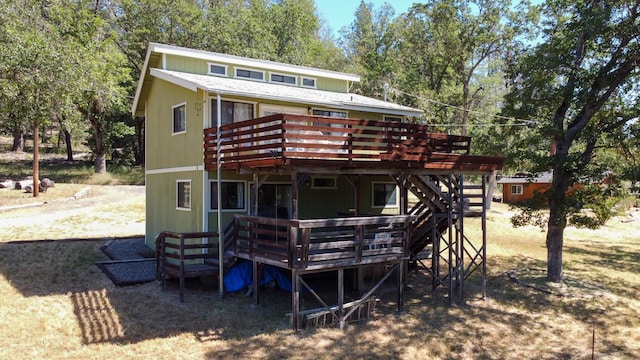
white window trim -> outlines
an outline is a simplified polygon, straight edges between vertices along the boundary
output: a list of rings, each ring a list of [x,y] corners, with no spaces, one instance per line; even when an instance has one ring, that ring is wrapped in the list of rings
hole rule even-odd
[[[175,135],[185,134],[187,131],[187,102],[184,102],[179,104],[172,106],[171,115],[171,126],[172,136]],[[174,110],[179,107],[182,107],[180,106],[184,106],[185,110],[184,112],[185,120],[185,129],[182,131],[175,132],[174,129],[174,124],[175,120],[174,115]]]
[[[237,67],[234,70],[234,78],[242,79],[247,80],[261,82],[266,82],[266,71],[254,69]],[[237,75],[239,70],[262,73],[262,79],[258,79],[250,78],[239,76]]]
[[[374,208],[386,209],[387,208],[392,209],[399,208],[399,194],[400,196],[399,191],[398,185],[392,182],[376,181],[372,181],[371,184],[371,207]],[[395,195],[396,193],[395,205],[393,205],[385,204],[384,206],[380,205],[375,205],[374,202],[374,189],[376,184],[380,184],[393,185],[395,186]]]
[[[341,117],[336,117],[336,119],[348,119],[349,117],[349,111],[348,111],[344,109],[321,108],[317,107],[312,107],[311,110],[311,116],[315,110],[321,111],[336,112],[345,113],[346,115],[347,116],[343,118]],[[323,116],[325,115],[314,115],[315,116]],[[330,117],[332,116],[324,116],[326,117]]]
[[[208,75],[224,77],[228,77],[228,65],[210,62],[208,62],[207,65],[207,73]],[[222,67],[225,69],[225,73],[223,74],[219,74],[211,72],[211,66],[217,66]]]
[[[300,82],[300,86],[303,87],[308,88],[317,89],[317,78],[305,76],[302,76]],[[315,81],[314,82],[314,86],[312,86],[304,85],[304,80],[306,79]]]
[[[400,123],[404,123],[405,121],[405,117],[400,115],[384,115],[383,117],[383,121],[388,122],[397,122],[394,120],[388,120],[392,118],[395,119],[400,119]]]
[[[512,184],[510,187],[510,191],[511,195],[523,195],[524,193],[524,188],[522,184]],[[519,189],[519,193],[518,191],[514,191],[515,189]]]
[[[312,189],[323,190],[333,189],[337,189],[337,176],[312,176],[311,179],[311,184],[310,188]],[[315,179],[319,179],[317,178],[326,179],[333,179],[334,183],[334,186],[316,186],[315,183]]]
[[[298,86],[298,76],[294,75],[281,73],[273,72],[269,72],[269,76],[268,82],[271,83],[282,85],[291,86]],[[282,82],[277,81],[273,81],[271,77],[273,76],[273,75],[286,77],[290,77],[294,78],[295,83],[293,84]]]
[[[244,194],[243,209],[221,209],[221,213],[228,213],[232,212],[235,213],[242,212],[246,213],[248,211],[249,193],[248,195],[249,190],[247,186],[247,181],[241,180],[221,180],[221,183],[242,183]],[[208,212],[213,213],[217,213],[219,209],[213,209],[213,205],[214,205],[213,201],[217,201],[217,199],[211,199],[212,203],[209,206]],[[213,180],[209,179],[209,197],[211,197],[211,184],[217,184],[217,180],[213,179]]]
[[[175,198],[176,210],[183,211],[191,211],[192,193],[192,185],[191,187],[192,182],[191,179],[177,179],[176,182],[176,193]],[[179,191],[178,193],[179,187],[179,183],[188,183],[189,185],[189,206],[188,208],[179,206]]]

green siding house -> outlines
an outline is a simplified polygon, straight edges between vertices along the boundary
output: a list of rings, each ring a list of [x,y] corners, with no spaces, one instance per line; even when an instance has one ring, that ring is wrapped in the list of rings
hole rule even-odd
[[[146,225],[147,244],[152,245],[156,235],[163,230],[186,232],[217,230],[216,171],[209,171],[205,165],[203,134],[205,129],[215,129],[218,122],[218,98],[221,105],[221,124],[228,124],[280,113],[313,116],[391,121],[404,121],[408,118],[420,115],[420,110],[350,93],[350,87],[360,79],[355,75],[158,44],[150,44],[132,108],[133,115],[145,117],[147,210]],[[300,189],[299,218],[318,218],[354,212],[353,191],[346,178],[333,174],[309,176]],[[361,181],[359,212],[369,214],[399,214],[399,198],[393,180],[383,174]],[[235,170],[224,170],[221,174],[223,224],[228,222],[234,214],[250,214],[250,184],[253,179],[251,174],[243,174]],[[291,216],[291,177],[276,174],[263,183],[258,195],[258,208],[275,215]]]
[[[222,255],[252,261],[255,278],[262,263],[291,271],[293,323],[297,328],[301,276],[313,272],[338,271],[338,283],[344,285],[343,270],[352,270],[361,277],[371,267],[385,264],[398,273],[398,305],[401,309],[405,262],[430,259],[434,286],[447,286],[451,300],[453,288],[463,289],[462,283],[474,269],[481,269],[486,283],[484,226],[480,243],[470,246],[462,225],[465,214],[474,211],[484,216],[485,176],[502,167],[502,158],[470,155],[471,138],[430,132],[429,127],[412,121],[421,110],[351,93],[352,85],[360,79],[356,75],[159,44],[150,43],[132,107],[133,115],[145,118],[146,160],[146,243],[152,248],[157,238],[162,245],[166,235],[190,239],[191,246],[217,244],[218,264],[227,264]],[[482,184],[464,184],[466,175],[481,176]],[[258,286],[254,281],[254,303],[258,303]],[[223,268],[218,267],[221,293]],[[342,324],[350,313],[337,316]],[[357,302],[357,307],[367,302],[366,296]]]

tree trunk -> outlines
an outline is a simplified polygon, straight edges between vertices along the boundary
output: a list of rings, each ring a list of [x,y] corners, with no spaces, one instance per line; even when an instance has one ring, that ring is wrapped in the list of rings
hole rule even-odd
[[[19,127],[16,127],[12,132],[13,137],[12,152],[22,152],[24,151],[25,141],[25,137],[24,130]]]
[[[561,282],[563,279],[563,265],[562,261],[563,249],[563,234],[565,226],[549,224],[548,229],[546,242],[547,248],[547,270],[548,280],[555,282]]]
[[[39,179],[39,130],[38,121],[36,120],[34,121],[33,138],[33,197],[39,197],[39,185],[38,187]],[[36,92],[36,106],[38,103],[38,95]]]
[[[102,174],[106,173],[106,150],[104,144],[104,132],[100,130],[100,126],[95,126],[95,174]]]
[[[69,131],[65,128],[64,131],[65,143],[66,145],[67,161],[73,161],[73,154],[71,140],[71,135]]]
[[[566,206],[568,185],[568,175],[563,168],[559,166],[553,169],[553,179],[551,189],[547,190],[549,205],[549,215],[547,235],[546,239],[547,253],[547,272],[548,280],[555,282],[561,282],[563,278],[563,266],[562,262],[563,244],[563,237],[567,222]]]
[[[495,189],[497,186],[497,170],[493,170],[489,176],[488,177],[488,182],[486,195],[485,202],[485,210],[490,210],[492,205],[493,197]]]

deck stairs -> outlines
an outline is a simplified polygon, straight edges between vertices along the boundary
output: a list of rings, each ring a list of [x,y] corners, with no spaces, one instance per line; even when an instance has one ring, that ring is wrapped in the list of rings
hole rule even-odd
[[[424,266],[431,272],[433,279],[433,287],[443,286],[450,291],[476,270],[481,268],[484,272],[485,245],[484,232],[482,241],[471,241],[464,233],[464,217],[482,217],[483,231],[485,226],[484,210],[485,206],[485,185],[484,180],[479,184],[466,182],[462,176],[446,175],[416,176],[412,175],[405,178],[405,187],[411,195],[407,213],[417,217],[413,230],[413,234],[409,244],[411,261]]]

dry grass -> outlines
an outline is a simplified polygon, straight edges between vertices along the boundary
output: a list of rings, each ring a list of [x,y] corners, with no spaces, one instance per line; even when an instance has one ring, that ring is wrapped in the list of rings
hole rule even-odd
[[[554,287],[543,280],[543,274],[534,270],[520,272],[522,279],[551,289],[566,296],[550,295],[512,283],[505,274],[507,270],[544,268],[544,235],[537,228],[513,229],[504,215],[509,210],[498,203],[489,217],[489,271],[488,300],[481,300],[478,277],[472,276],[467,289],[467,306],[450,308],[444,290],[430,291],[430,279],[423,270],[410,273],[411,290],[406,292],[405,313],[395,314],[394,289],[388,288],[379,293],[382,302],[374,320],[350,325],[343,331],[333,328],[308,329],[296,334],[289,327],[284,315],[289,309],[289,294],[279,290],[264,290],[261,309],[250,310],[251,299],[241,294],[230,294],[223,300],[217,299],[217,291],[195,282],[188,283],[185,304],[179,304],[176,284],[171,283],[167,292],[161,292],[158,283],[116,288],[93,264],[104,257],[99,248],[105,241],[10,242],[5,235],[0,247],[0,358],[30,358],[101,359],[105,358],[160,359],[244,358],[265,359],[291,358],[342,359],[378,358],[387,359],[591,359],[592,333],[595,329],[595,353],[597,359],[634,359],[640,352],[640,241],[637,236],[640,220],[627,223],[615,222],[598,231],[568,229],[565,256],[567,282],[561,287]],[[117,205],[115,211],[103,206],[100,217],[87,210],[89,221],[102,222],[128,211],[136,218],[141,208],[134,203]],[[479,219],[466,219],[465,230],[468,236],[478,232]],[[36,236],[30,233],[24,237],[30,240]],[[50,234],[42,233],[39,238],[47,238]],[[73,227],[81,227],[79,219]],[[15,235],[10,240],[22,239]]]

